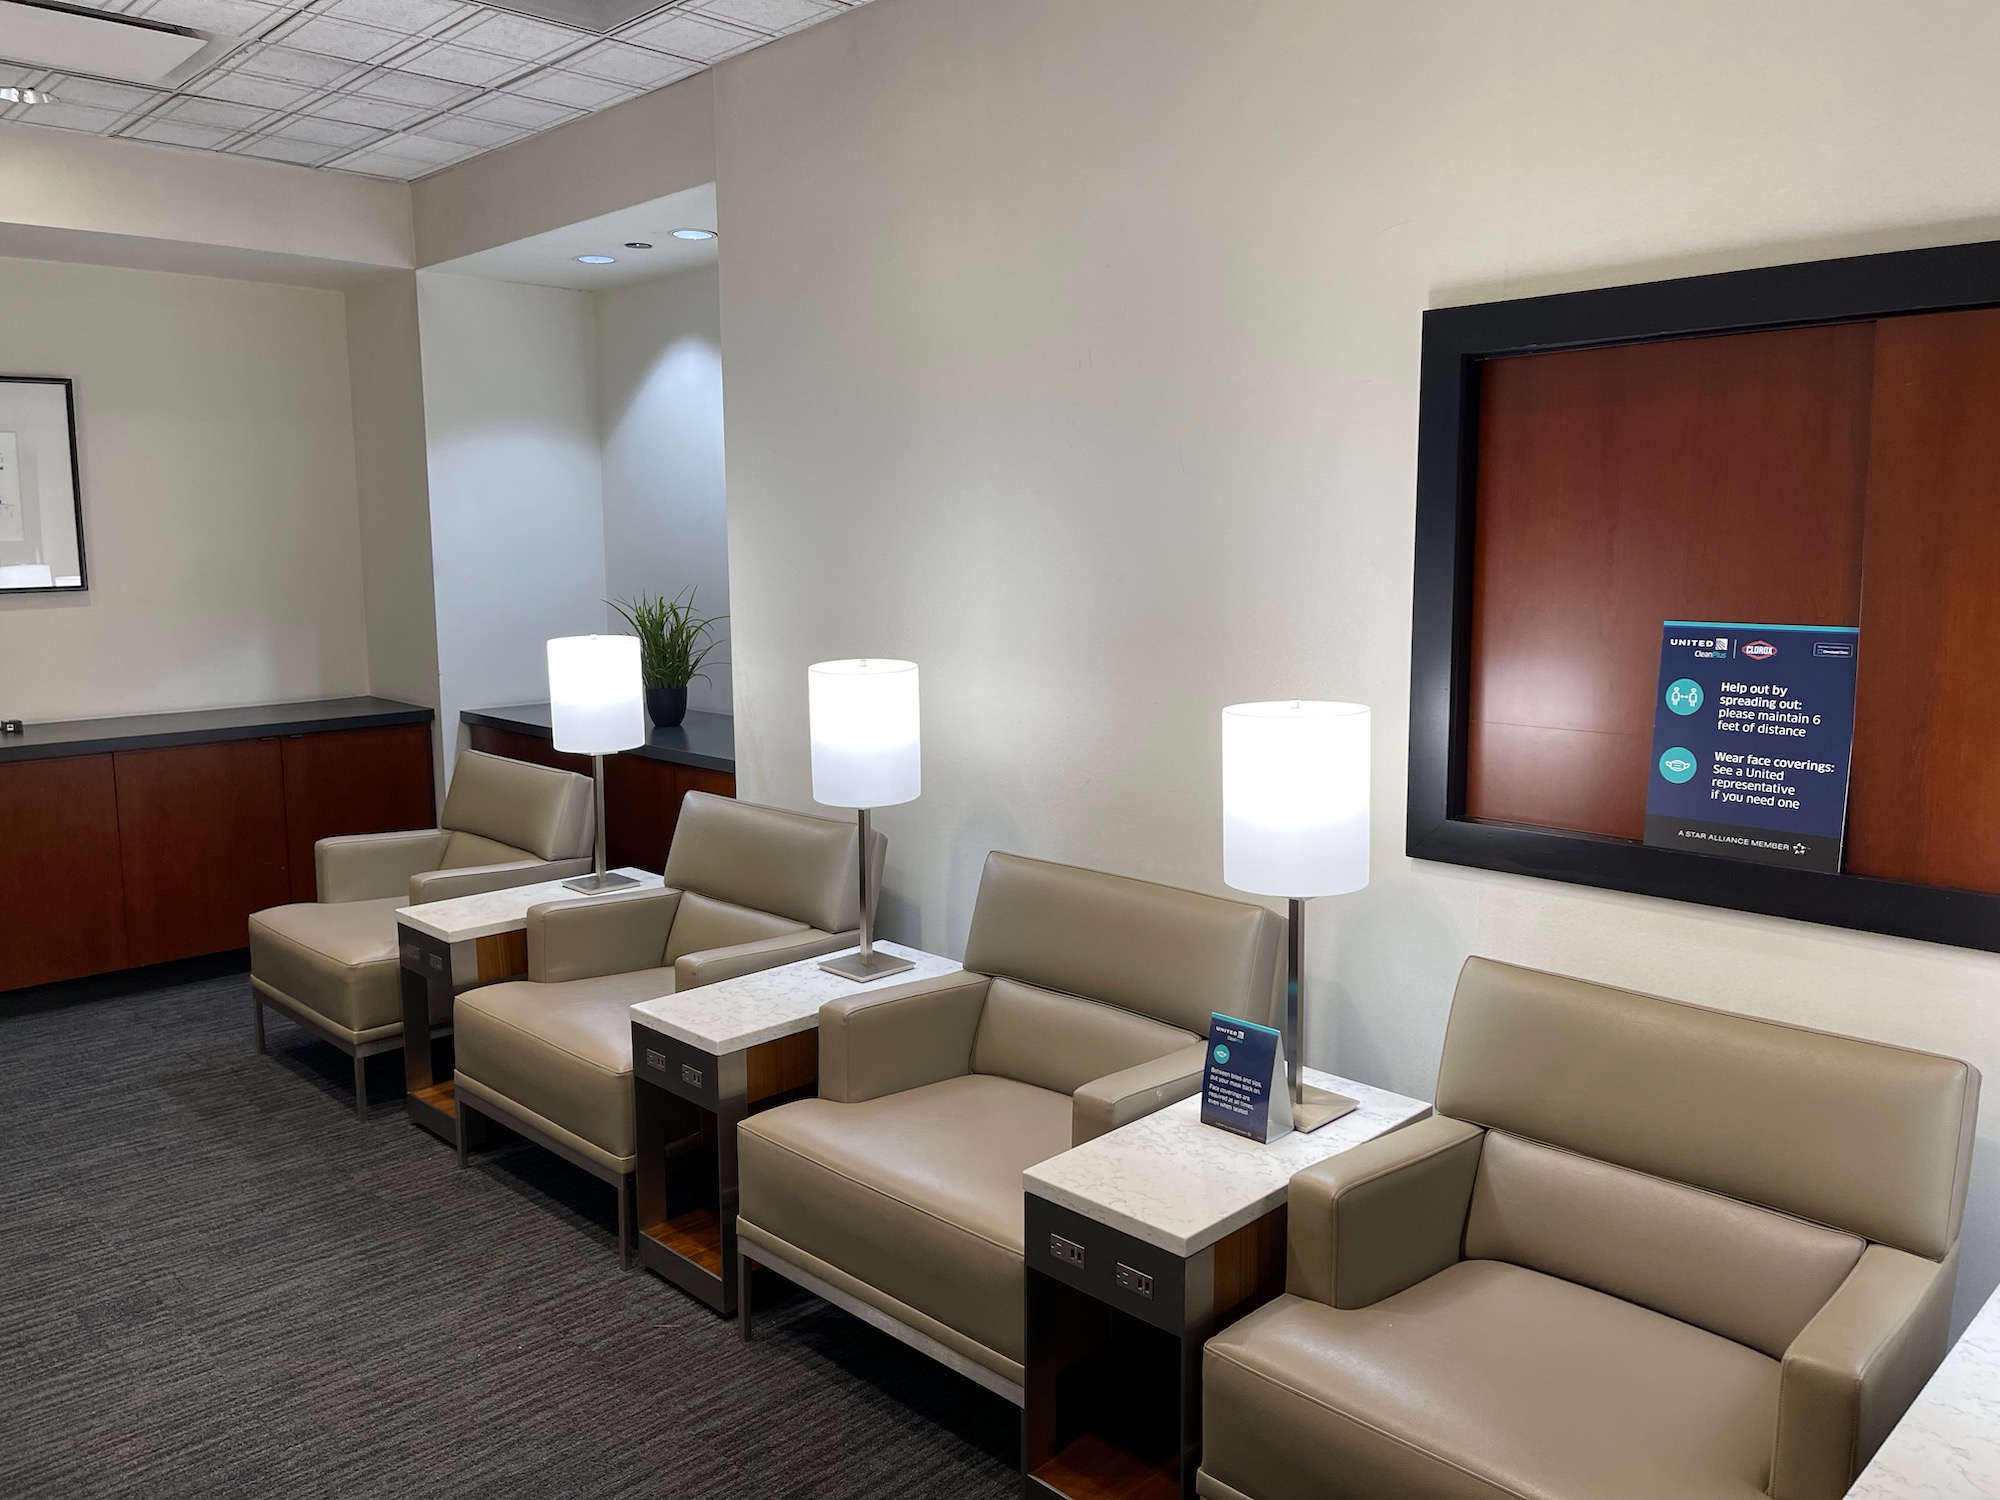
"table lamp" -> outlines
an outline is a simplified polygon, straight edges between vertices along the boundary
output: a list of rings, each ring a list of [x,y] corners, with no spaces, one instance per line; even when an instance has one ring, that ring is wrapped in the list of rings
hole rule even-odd
[[[589,895],[638,885],[634,878],[606,871],[605,779],[603,757],[646,742],[639,640],[630,636],[594,635],[551,639],[546,643],[553,743],[555,750],[592,756],[595,793],[595,873],[563,882],[567,888]]]
[[[1333,702],[1288,701],[1233,705],[1223,710],[1224,879],[1231,887],[1251,893],[1286,897],[1289,909],[1284,1044],[1295,1129],[1308,1133],[1355,1109],[1357,1101],[1302,1083],[1305,900],[1362,889],[1368,882],[1371,715],[1367,706]]]
[[[813,796],[824,805],[857,809],[859,833],[859,951],[821,963],[823,969],[860,983],[912,968],[910,961],[873,950],[873,929],[877,896],[870,870],[871,809],[915,800],[920,790],[920,727],[917,665],[908,661],[861,659],[818,663],[808,669]]]

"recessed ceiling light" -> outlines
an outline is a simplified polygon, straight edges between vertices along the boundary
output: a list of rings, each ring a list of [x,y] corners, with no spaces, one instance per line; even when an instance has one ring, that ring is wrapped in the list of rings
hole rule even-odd
[[[717,237],[715,231],[697,228],[681,228],[673,231],[673,237],[677,239],[694,241],[711,240]]]
[[[30,105],[46,104],[58,102],[55,96],[45,91],[30,88],[0,87],[0,102]]]
[[[654,247],[650,242],[636,242],[625,242],[625,248],[637,250],[648,250]]]
[[[606,265],[615,263],[615,258],[607,255],[595,254],[587,254],[576,257],[579,262],[589,265]]]

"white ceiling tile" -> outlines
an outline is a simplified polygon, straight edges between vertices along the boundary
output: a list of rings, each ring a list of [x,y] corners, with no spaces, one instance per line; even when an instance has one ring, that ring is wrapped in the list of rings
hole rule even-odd
[[[322,86],[331,85],[349,76],[355,69],[352,63],[280,46],[265,45],[254,48],[232,69],[278,79]]]
[[[18,106],[10,112],[10,117],[32,124],[92,133],[101,133],[113,126],[129,112],[123,110],[95,108],[59,100],[59,102],[33,106]]]
[[[479,148],[407,133],[386,137],[377,144],[380,150],[433,166],[447,165],[477,153]]]
[[[332,147],[355,148],[372,141],[382,134],[381,129],[322,117],[301,115],[292,117],[260,133],[269,136]]]
[[[364,97],[382,99],[435,109],[465,98],[473,91],[470,86],[389,69],[379,69],[359,79],[343,85],[342,92]]]
[[[700,70],[700,65],[663,53],[614,41],[605,41],[561,61],[562,69],[609,80],[656,88]]]
[[[524,65],[521,61],[450,44],[432,42],[396,59],[396,69],[466,84],[491,85],[521,71]]]
[[[325,14],[342,19],[375,25],[413,35],[432,33],[440,27],[456,23],[479,14],[482,7],[448,0],[337,0],[323,9]]]
[[[414,128],[410,133],[430,138],[479,148],[485,151],[524,137],[529,131],[466,116],[448,115],[433,118]]]
[[[259,77],[238,71],[211,73],[188,87],[190,92],[206,97],[271,108],[288,107],[310,96],[312,90],[305,86]]]
[[[538,61],[577,46],[588,40],[588,34],[525,17],[486,9],[478,18],[449,34],[452,42],[526,61]]]
[[[48,74],[46,70],[29,68],[10,64],[0,64],[0,87],[40,87],[46,84],[52,85],[53,75]]]
[[[278,7],[253,0],[151,0],[150,4],[133,12],[149,20],[215,32],[224,36],[245,37],[258,35],[285,13]]]
[[[373,61],[407,44],[408,34],[377,27],[363,25],[326,16],[307,16],[299,24],[287,27],[278,36],[286,46],[317,54],[359,62]]]
[[[383,129],[395,129],[428,112],[429,107],[343,94],[330,96],[309,106],[309,112],[312,116]]]
[[[195,97],[184,97],[174,100],[161,111],[162,115],[182,122],[216,127],[236,131],[250,128],[269,116],[270,111],[258,107]]]
[[[492,93],[458,107],[457,114],[535,130],[543,129],[579,117],[576,109],[503,93]]]
[[[772,33],[782,33],[807,26],[839,13],[836,8],[816,3],[812,0],[700,0],[690,9]]]
[[[234,153],[302,165],[318,165],[336,153],[339,148],[321,144],[271,136],[261,136],[237,144],[229,149]]]
[[[596,110],[630,97],[640,90],[631,86],[618,84],[552,69],[546,69],[506,86],[506,92],[553,103],[569,105],[585,110]]]
[[[121,84],[73,76],[55,76],[43,85],[64,105],[75,105],[116,112],[120,114],[167,97],[163,92]]]
[[[214,149],[238,133],[229,129],[197,124],[167,118],[153,117],[141,121],[123,132],[121,136],[178,145]]]
[[[657,20],[643,23],[622,34],[623,38],[698,61],[712,61],[754,44],[760,39],[741,31],[681,11]]]

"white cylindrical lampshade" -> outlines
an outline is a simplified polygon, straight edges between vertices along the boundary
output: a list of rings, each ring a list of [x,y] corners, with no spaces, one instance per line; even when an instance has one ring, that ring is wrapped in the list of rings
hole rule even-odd
[[[1371,716],[1368,707],[1351,703],[1292,701],[1234,705],[1223,709],[1224,880],[1232,887],[1251,893],[1297,898],[1339,894],[1365,887],[1369,870],[1370,752]]]
[[[554,749],[559,751],[595,755],[610,754],[645,743],[646,734],[639,640],[631,636],[596,635],[550,639],[546,645]]]
[[[808,669],[813,796],[827,806],[858,808],[884,807],[914,800],[920,793],[920,721],[917,665],[906,661],[863,659],[818,663]]]

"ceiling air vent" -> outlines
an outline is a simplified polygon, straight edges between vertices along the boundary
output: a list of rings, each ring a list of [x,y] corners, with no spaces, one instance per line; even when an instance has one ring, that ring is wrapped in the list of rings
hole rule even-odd
[[[181,28],[36,0],[0,0],[0,58],[33,67],[139,84],[158,84],[208,45],[209,38]]]

